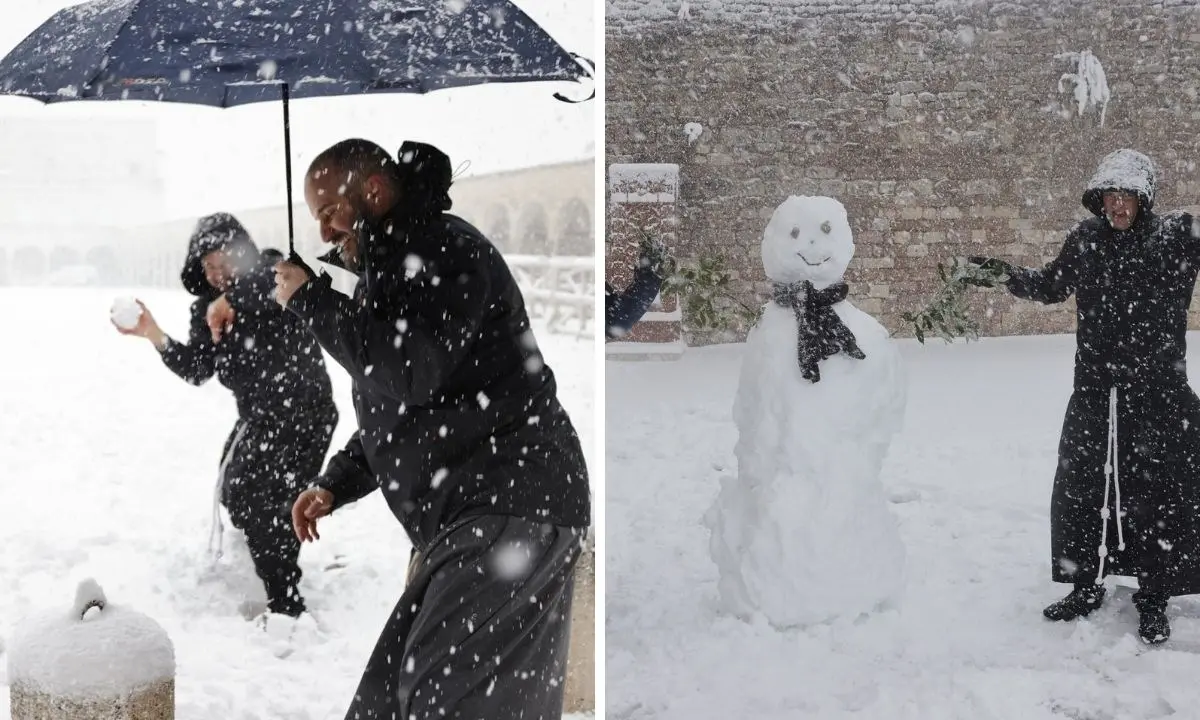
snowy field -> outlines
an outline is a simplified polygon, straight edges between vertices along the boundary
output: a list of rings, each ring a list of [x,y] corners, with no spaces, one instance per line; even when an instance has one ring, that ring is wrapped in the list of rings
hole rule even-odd
[[[322,522],[322,540],[301,552],[302,590],[321,629],[295,641],[290,657],[278,659],[265,635],[239,615],[239,602],[263,596],[245,550],[212,566],[207,555],[213,486],[221,447],[237,415],[231,395],[214,381],[199,389],[189,386],[167,371],[148,342],[118,335],[107,319],[112,298],[127,292],[108,289],[0,289],[0,306],[8,308],[0,371],[0,484],[8,498],[0,513],[0,720],[9,719],[9,692],[2,647],[15,622],[32,611],[70,607],[78,580],[95,576],[113,604],[125,604],[157,620],[171,634],[177,658],[177,719],[182,720],[341,720],[384,619],[401,593],[410,545],[377,493]],[[541,332],[537,334],[545,356],[558,377],[561,396],[591,457],[593,438],[594,343]],[[185,338],[189,297],[182,292],[140,290],[130,292],[143,299],[166,331]],[[347,379],[337,364],[329,363],[342,416],[332,447],[340,448],[355,427]],[[227,528],[226,549],[234,538]]]
[[[892,445],[883,477],[908,553],[906,591],[898,608],[871,616],[784,633],[717,613],[717,577],[701,518],[717,494],[719,476],[737,472],[732,451],[737,434],[730,415],[743,346],[733,345],[689,350],[678,363],[606,363],[607,466],[606,471],[606,707],[612,720],[836,719],[883,720],[1109,720],[1117,718],[1200,718],[1200,597],[1173,598],[1168,610],[1174,634],[1164,646],[1147,650],[1136,637],[1137,619],[1127,587],[1118,587],[1091,620],[1056,625],[1042,619],[1041,609],[1070,588],[1049,582],[1049,498],[1059,432],[1071,385],[1074,340],[1070,336],[998,339],[952,346],[901,341],[911,380],[905,428]],[[1200,366],[1200,336],[1190,336],[1193,376]],[[805,522],[804,509],[796,508],[795,523]]]

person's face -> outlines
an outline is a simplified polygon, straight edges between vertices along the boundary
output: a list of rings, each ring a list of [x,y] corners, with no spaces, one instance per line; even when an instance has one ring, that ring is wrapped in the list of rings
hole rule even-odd
[[[326,167],[316,169],[306,177],[305,192],[306,202],[313,217],[319,224],[322,242],[334,245],[347,268],[353,270],[357,268],[359,261],[357,226],[362,216],[359,183],[346,172]]]
[[[215,250],[203,256],[201,262],[206,281],[215,289],[220,292],[226,292],[233,280],[235,273],[234,264],[226,251],[222,250]]]
[[[1136,220],[1138,209],[1138,199],[1136,194],[1111,189],[1103,194],[1103,206],[1104,214],[1114,229],[1119,230],[1128,230]]]
[[[361,222],[375,220],[385,211],[391,195],[387,184],[381,176],[355,177],[354,173],[334,168],[318,168],[306,178],[305,197],[310,211],[319,224],[322,240],[327,243],[335,245],[344,264],[351,270],[355,270],[361,261],[357,230]]]

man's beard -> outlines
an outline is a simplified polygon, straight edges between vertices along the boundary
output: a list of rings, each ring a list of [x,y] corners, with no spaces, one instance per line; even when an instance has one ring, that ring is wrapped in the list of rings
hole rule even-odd
[[[339,235],[336,249],[338,256],[348,271],[357,271],[361,264],[361,256],[364,251],[363,242],[363,229],[366,225],[365,205],[361,196],[357,195],[347,195],[347,202],[354,214],[354,219],[351,224],[352,229],[348,232]],[[353,252],[349,252],[344,241],[353,241],[354,248]]]

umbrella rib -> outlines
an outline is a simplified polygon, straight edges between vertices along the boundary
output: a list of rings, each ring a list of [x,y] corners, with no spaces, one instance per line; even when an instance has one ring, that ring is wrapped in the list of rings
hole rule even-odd
[[[84,88],[93,87],[104,72],[107,64],[110,58],[109,51],[116,40],[127,27],[139,3],[137,0],[128,4],[129,10],[122,20],[106,45],[102,47],[102,56],[101,67],[97,69],[93,75],[87,80],[81,89],[81,97]]]

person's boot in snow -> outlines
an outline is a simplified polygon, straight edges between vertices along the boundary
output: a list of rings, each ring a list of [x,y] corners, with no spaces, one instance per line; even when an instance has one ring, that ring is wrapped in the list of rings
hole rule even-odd
[[[268,611],[257,618],[257,625],[264,633],[272,649],[273,654],[282,659],[291,655],[297,644],[310,645],[315,642],[319,632],[319,628],[313,616],[306,611],[298,616],[294,616]]]
[[[1087,583],[1076,584],[1074,589],[1064,598],[1046,607],[1043,612],[1044,616],[1048,619],[1058,621],[1067,621],[1086,616],[1100,607],[1106,592],[1105,587]]]
[[[1169,621],[1165,613],[1168,597],[1165,593],[1139,590],[1133,597],[1134,603],[1140,614],[1139,635],[1146,644],[1158,644],[1166,641],[1170,636],[1170,628]]]

